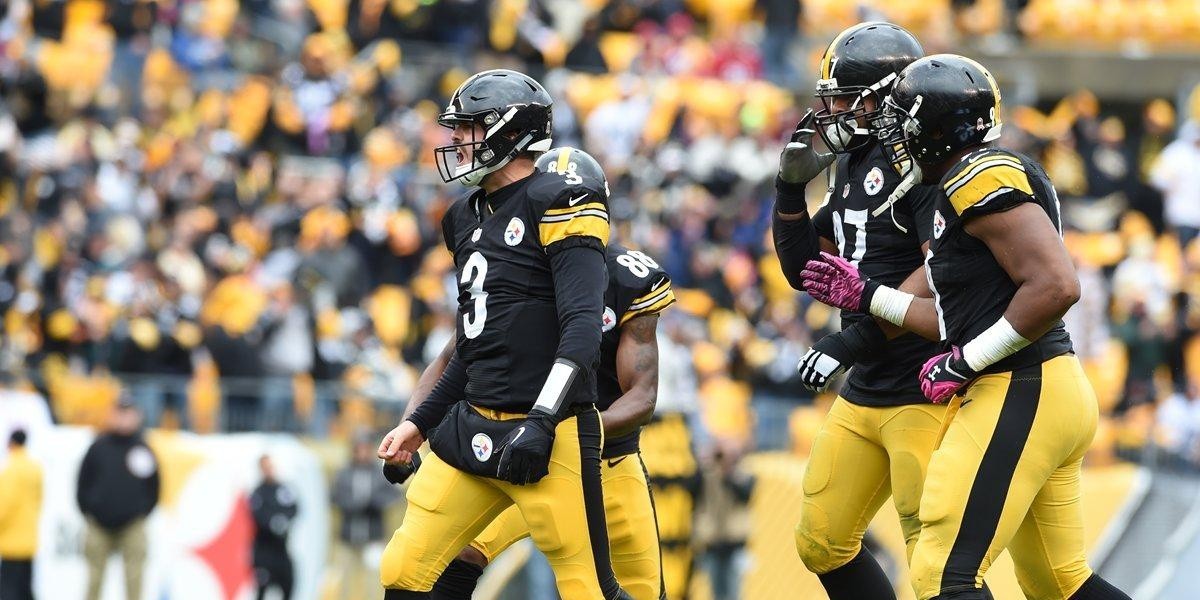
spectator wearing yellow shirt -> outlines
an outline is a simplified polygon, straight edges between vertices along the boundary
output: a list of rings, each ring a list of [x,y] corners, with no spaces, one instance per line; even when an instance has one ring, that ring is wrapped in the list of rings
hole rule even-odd
[[[42,501],[42,469],[27,454],[25,449],[26,433],[20,429],[12,433],[8,445],[8,462],[0,472],[0,598],[7,600],[33,600],[32,588],[33,559],[36,552],[38,537],[38,522]]]

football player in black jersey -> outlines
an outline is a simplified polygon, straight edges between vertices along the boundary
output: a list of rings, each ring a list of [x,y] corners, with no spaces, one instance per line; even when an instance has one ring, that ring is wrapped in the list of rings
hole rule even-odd
[[[916,298],[875,279],[837,256],[825,255],[805,270],[805,288],[817,299],[848,310],[866,310],[893,323],[944,340],[944,348],[925,362],[920,374],[922,392],[933,403],[951,402],[947,431],[929,463],[920,513],[922,529],[910,563],[917,599],[980,599],[985,572],[1004,548],[1010,549],[1024,597],[1039,600],[1125,600],[1129,597],[1092,572],[1086,562],[1080,502],[1080,467],[1099,420],[1096,397],[1075,356],[1061,317],[1080,295],[1079,282],[1061,238],[1062,224],[1056,191],[1042,167],[1029,157],[989,145],[1001,135],[1001,97],[993,76],[977,62],[957,55],[936,55],[916,61],[902,72],[874,125],[896,164],[916,163],[914,174],[941,188],[932,217],[932,236],[924,267],[934,299]]]
[[[644,466],[639,453],[639,432],[652,416],[657,398],[658,363],[657,330],[658,314],[676,301],[669,278],[655,261],[643,253],[612,243],[607,246],[608,285],[605,296],[600,364],[598,375],[599,403],[605,436],[601,470],[613,569],[620,584],[635,600],[658,600],[664,596],[656,519]],[[515,505],[500,515],[453,560],[434,587],[433,600],[469,600],[483,568],[514,543],[529,536],[529,527]],[[539,171],[559,174],[569,185],[578,185],[608,197],[608,185],[600,164],[582,150],[566,147],[545,152],[535,163]],[[455,350],[452,341],[423,374],[406,411],[410,413],[422,402]]]
[[[457,89],[438,121],[452,130],[451,144],[435,150],[443,179],[481,187],[451,206],[443,220],[443,236],[458,269],[459,313],[455,352],[428,398],[382,441],[378,455],[387,462],[406,463],[428,436],[431,450],[407,491],[408,508],[403,522],[386,547],[380,567],[387,600],[425,598],[452,558],[502,512],[515,504],[529,524],[533,540],[550,561],[562,597],[598,600],[629,598],[612,576],[600,476],[601,424],[595,405],[604,292],[608,281],[604,255],[610,232],[604,195],[534,168],[535,155],[551,145],[551,98],[536,80],[515,71],[492,70],[473,75]]]
[[[946,408],[926,403],[916,380],[923,359],[937,350],[934,343],[895,328],[891,340],[874,318],[859,311],[842,311],[842,330],[818,340],[799,363],[805,387],[822,392],[837,373],[854,366],[813,445],[804,480],[804,503],[795,534],[797,552],[834,600],[896,597],[887,576],[861,542],[868,525],[890,494],[893,498],[910,553],[920,529],[918,514],[926,464],[936,445]],[[815,91],[825,108],[804,118],[781,156],[773,234],[783,271],[795,289],[802,289],[801,270],[822,249],[845,258],[870,275],[897,287],[922,263],[922,245],[928,242],[935,186],[907,186],[867,128],[900,70],[924,54],[919,43],[910,33],[891,23],[869,22],[846,29],[827,47]],[[804,185],[828,165],[832,165],[825,202],[810,220],[805,203]],[[815,127],[835,155],[817,153],[811,146]]]

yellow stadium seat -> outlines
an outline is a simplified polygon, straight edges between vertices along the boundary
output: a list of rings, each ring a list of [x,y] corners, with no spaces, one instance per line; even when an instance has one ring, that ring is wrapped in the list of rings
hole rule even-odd
[[[642,42],[637,34],[626,32],[614,32],[604,32],[599,39],[599,47],[609,71],[618,72],[628,71],[633,61],[641,51]]]

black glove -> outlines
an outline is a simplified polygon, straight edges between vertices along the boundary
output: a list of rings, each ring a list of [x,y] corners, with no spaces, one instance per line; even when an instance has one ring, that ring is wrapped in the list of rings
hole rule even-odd
[[[548,474],[548,466],[555,435],[555,428],[558,422],[554,415],[535,407],[524,422],[507,435],[497,447],[500,454],[497,473],[497,478],[519,485],[524,485],[538,482]]]
[[[886,335],[874,320],[866,317],[843,331],[827,335],[815,343],[799,362],[798,369],[803,385],[812,392],[824,392],[831,380],[844,370],[867,357],[887,341]]]
[[[383,475],[386,480],[395,485],[401,485],[411,476],[415,473],[420,466],[421,462],[421,458],[419,454],[413,452],[411,462],[402,464],[384,463],[383,470]]]

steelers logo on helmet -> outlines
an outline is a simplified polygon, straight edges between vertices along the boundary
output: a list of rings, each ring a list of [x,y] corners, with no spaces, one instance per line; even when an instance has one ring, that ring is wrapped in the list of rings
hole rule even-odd
[[[820,64],[814,95],[822,104],[822,109],[815,113],[815,128],[828,148],[835,153],[851,152],[868,144],[872,139],[869,123],[881,112],[883,102],[899,72],[924,54],[922,47],[913,35],[899,26],[884,22],[866,22],[851,27],[838,34],[826,49]]]
[[[479,185],[484,176],[502,168],[522,152],[544,152],[551,147],[552,121],[552,98],[537,81],[519,72],[503,69],[483,71],[467,79],[454,93],[448,106],[438,117],[438,123],[454,131],[450,144],[435,148],[435,163],[444,182],[458,181],[467,186]]]

